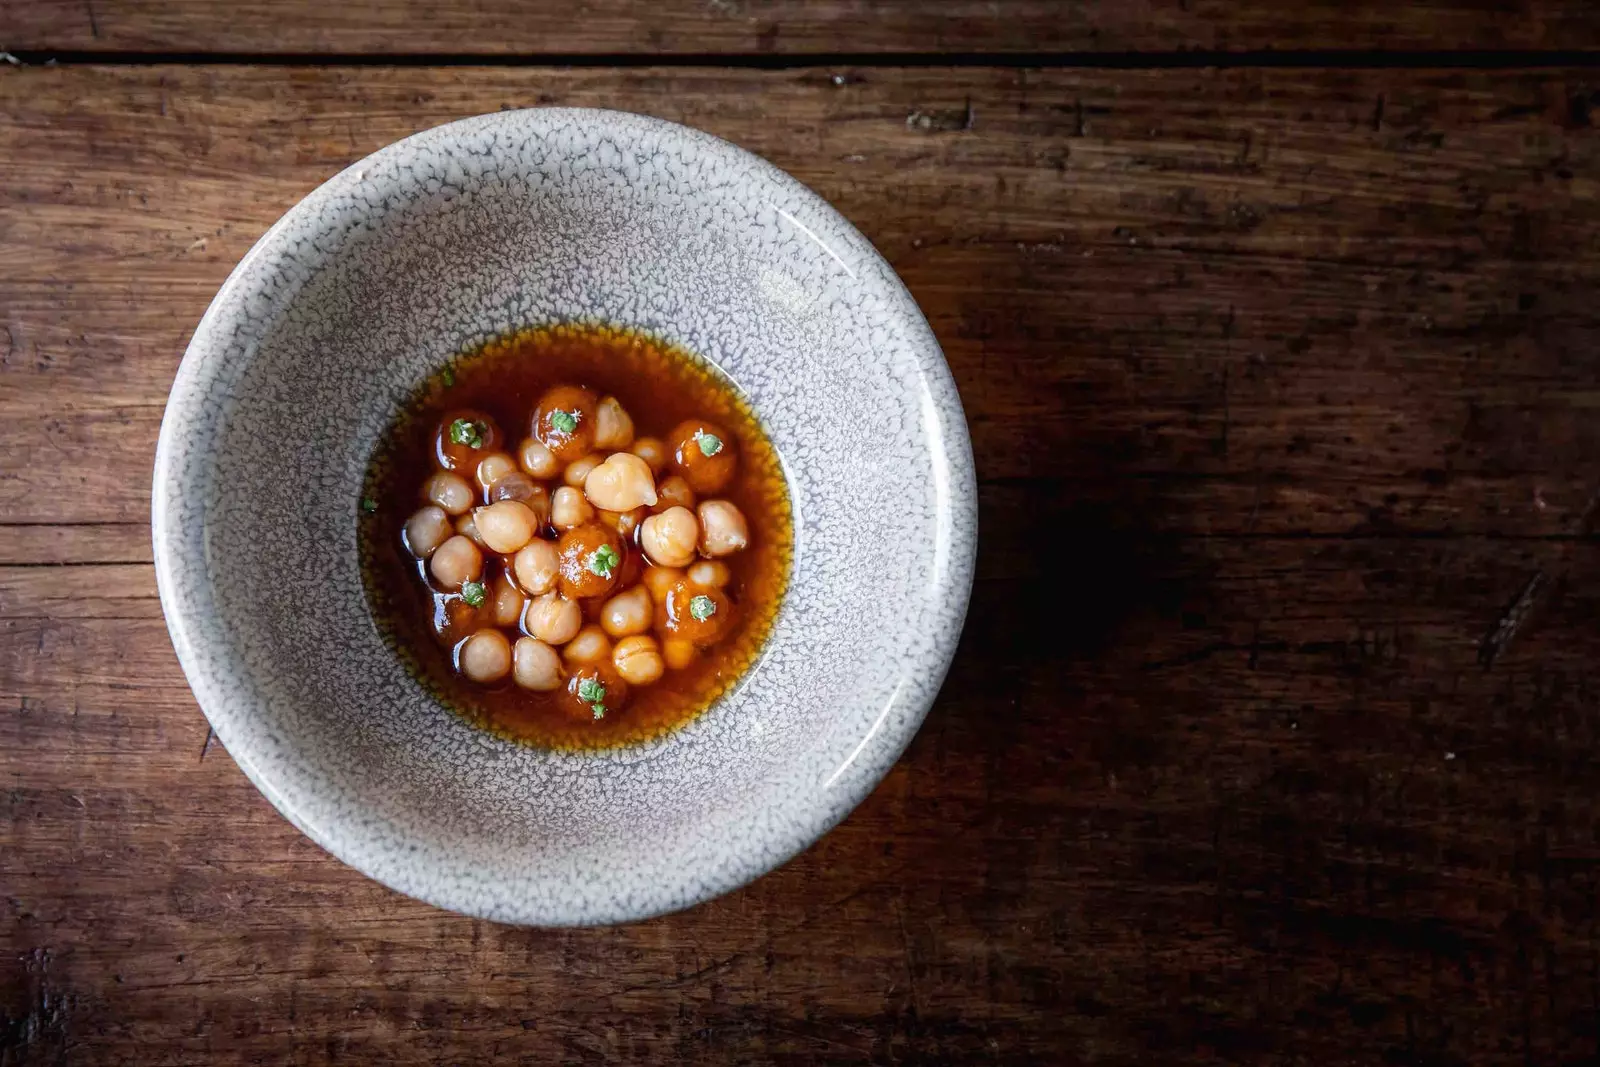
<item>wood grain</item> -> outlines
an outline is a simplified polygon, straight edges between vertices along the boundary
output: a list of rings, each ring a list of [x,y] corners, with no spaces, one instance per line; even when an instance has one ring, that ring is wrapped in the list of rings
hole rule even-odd
[[[823,71],[214,68],[0,69],[0,317],[0,1027],[0,1063],[643,1061],[730,1063],[1559,1063],[1600,1054],[1600,790],[1597,773],[1600,546],[1583,532],[1600,479],[1597,153],[1589,72],[849,70]],[[188,332],[230,267],[273,218],[327,175],[398,135],[472,112],[537,103],[606,104],[688,121],[759,151],[837,203],[889,255],[927,311],[959,382],[978,450],[983,540],[970,626],[940,701],[904,759],[868,803],[812,850],[755,885],[687,913],[619,929],[527,932],[454,917],[399,898],[329,859],[283,821],[214,745],[174,659],[153,591],[146,518],[155,427]],[[1552,576],[1540,616],[1486,672],[1477,645],[1536,569]]]
[[[576,7],[545,0],[473,0],[444,4],[410,0],[375,0],[357,5],[290,0],[9,0],[0,6],[0,46],[15,49],[330,54],[612,55],[717,54],[1149,52],[1326,49],[1593,49],[1600,45],[1600,24],[1592,5],[1571,0],[1425,0],[1403,4],[1333,0],[1142,0],[1130,3],[1096,3],[1091,0],[669,0],[642,6],[626,0],[587,0]]]

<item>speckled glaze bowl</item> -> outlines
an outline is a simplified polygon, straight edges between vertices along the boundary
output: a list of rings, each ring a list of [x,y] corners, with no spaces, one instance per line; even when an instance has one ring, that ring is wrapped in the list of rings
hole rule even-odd
[[[733,888],[783,863],[842,819],[885,774],[923,720],[948,668],[966,612],[976,544],[976,501],[970,445],[959,400],[936,340],[903,285],[866,239],[822,200],[768,163],[710,135],[654,119],[606,111],[541,109],[481,116],[426,131],[385,148],[337,175],[290,210],[239,263],[198,326],[173,386],[161,431],[154,480],[154,544],[161,599],[181,664],[218,737],[252,781],[293,823],[340,859],[401,892],[462,913],[515,924],[592,924],[632,920],[685,907]],[[707,356],[750,396],[785,463],[796,516],[795,564],[788,593],[761,658],[734,690],[685,728],[641,747],[562,754],[519,746],[480,731],[436,703],[387,648],[368,609],[357,552],[358,501],[369,458],[412,387],[459,350],[530,323],[598,319],[648,330]]]

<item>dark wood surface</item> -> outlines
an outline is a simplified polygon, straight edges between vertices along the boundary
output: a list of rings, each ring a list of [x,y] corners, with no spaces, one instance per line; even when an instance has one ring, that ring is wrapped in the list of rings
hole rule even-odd
[[[923,68],[872,62],[765,71],[740,67],[376,67],[183,63],[0,67],[0,952],[0,1063],[393,1063],[1590,1063],[1600,1051],[1600,506],[1600,69],[1182,69],[1153,59],[1139,69]],[[281,211],[348,162],[412,130],[479,111],[545,103],[620,106],[695,124],[764,154],[835,202],[891,259],[930,316],[966,402],[979,466],[983,538],[968,634],[929,722],[879,791],[821,844],[754,885],[683,914],[610,930],[524,931],[455,917],[400,898],[340,865],[291,829],[214,744],[174,659],[155,597],[146,518],[156,425],[188,333],[232,265]],[[210,45],[206,4],[180,38],[155,17],[117,29],[117,44]],[[1429,17],[1481,37],[1488,8],[1416,5],[1387,15],[1423,37]],[[11,25],[68,7],[4,7]],[[1210,31],[1236,40],[1251,20]]]

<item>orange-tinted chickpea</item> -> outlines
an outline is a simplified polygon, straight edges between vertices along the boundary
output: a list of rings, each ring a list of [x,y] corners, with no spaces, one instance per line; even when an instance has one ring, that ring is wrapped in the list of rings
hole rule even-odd
[[[615,584],[622,559],[622,549],[614,533],[599,524],[590,523],[568,531],[562,535],[558,543],[561,594],[569,598],[596,597],[608,594]]]
[[[500,450],[502,443],[501,433],[493,419],[483,412],[469,409],[459,409],[448,413],[442,418],[435,437],[435,457],[440,466],[468,477],[475,475],[479,463],[487,456]]]
[[[547,448],[560,463],[569,464],[593,452],[596,428],[596,411],[598,399],[591,390],[573,386],[558,386],[547,391],[541,396],[532,420],[532,437]]]
[[[600,720],[622,708],[628,699],[629,688],[608,659],[605,661],[573,668],[564,689],[566,710],[575,720],[592,722]]]
[[[737,462],[734,442],[726,430],[706,420],[688,420],[677,425],[668,437],[667,446],[670,451],[673,469],[684,478],[698,494],[716,493],[731,480]]]
[[[726,593],[719,588],[696,585],[685,578],[671,584],[656,606],[656,628],[667,638],[681,638],[700,646],[715,643],[727,632],[732,621],[733,605]]]

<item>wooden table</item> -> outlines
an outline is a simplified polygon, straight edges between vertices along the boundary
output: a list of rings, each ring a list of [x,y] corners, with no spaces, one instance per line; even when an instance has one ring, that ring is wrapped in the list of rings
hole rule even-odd
[[[1051,2],[1047,0],[517,0],[507,3],[2,0],[0,118],[0,1063],[735,1063],[1575,1063],[1600,1054],[1600,555],[1594,535],[1600,464],[1600,13],[1586,0]],[[696,125],[767,156],[839,206],[900,270],[943,343],[968,411],[980,474],[983,538],[969,628],[944,692],[900,765],[844,826],[772,876],[690,912],[622,928],[540,932],[470,921],[406,900],[346,869],[292,830],[213,744],[171,650],[155,594],[147,522],[152,454],[165,397],[190,331],[233,264],[281,211],[348,163],[407,133],[471,113],[542,104],[622,107]]]

